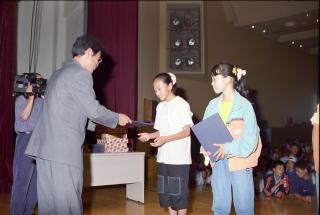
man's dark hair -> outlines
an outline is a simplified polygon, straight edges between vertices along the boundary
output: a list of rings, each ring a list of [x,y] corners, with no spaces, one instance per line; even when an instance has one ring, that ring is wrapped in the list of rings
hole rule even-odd
[[[72,56],[74,57],[79,55],[83,55],[86,49],[91,48],[95,56],[99,51],[103,51],[103,48],[100,42],[95,38],[91,36],[87,35],[81,35],[83,36],[79,36],[74,43],[72,49]]]
[[[278,160],[276,160],[275,162],[274,160],[272,167],[275,168],[278,166],[284,166],[284,163],[282,161]]]
[[[299,161],[295,163],[295,167],[296,169],[307,170],[309,172],[310,172],[310,168],[311,169],[309,164],[310,164],[308,160],[299,160]]]

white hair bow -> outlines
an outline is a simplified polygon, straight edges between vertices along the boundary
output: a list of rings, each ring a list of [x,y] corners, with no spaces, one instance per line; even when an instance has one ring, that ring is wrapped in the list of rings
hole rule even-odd
[[[246,75],[246,70],[243,70],[239,68],[237,68],[237,74],[236,74],[238,82],[240,80],[241,78],[241,77]]]
[[[173,85],[176,84],[176,76],[172,73],[168,73],[172,81]]]

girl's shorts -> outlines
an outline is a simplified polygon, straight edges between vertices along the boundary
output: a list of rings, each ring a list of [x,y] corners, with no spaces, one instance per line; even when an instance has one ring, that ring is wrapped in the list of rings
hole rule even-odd
[[[188,206],[188,197],[189,191],[188,187],[189,179],[189,173],[190,165],[174,165],[161,163],[157,163],[157,191],[159,195],[159,201],[161,207],[170,207],[174,210],[186,209]]]

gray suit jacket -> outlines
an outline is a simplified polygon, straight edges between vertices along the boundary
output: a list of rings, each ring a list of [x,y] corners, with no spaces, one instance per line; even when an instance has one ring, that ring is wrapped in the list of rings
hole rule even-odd
[[[47,85],[42,112],[28,144],[25,154],[35,157],[76,166],[83,169],[83,160],[82,147],[85,136],[85,127],[88,118],[94,122],[100,124],[113,128],[117,126],[119,115],[107,109],[98,102],[95,98],[92,75],[87,71],[81,67],[77,61],[73,61],[66,64],[52,75]]]

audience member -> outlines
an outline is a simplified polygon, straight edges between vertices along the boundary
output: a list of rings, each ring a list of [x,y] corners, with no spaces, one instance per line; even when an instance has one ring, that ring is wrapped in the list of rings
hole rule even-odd
[[[294,166],[297,161],[297,158],[293,156],[291,156],[287,158],[286,164],[286,174],[288,175],[287,173],[293,173],[295,172],[295,168],[294,167],[296,166]]]
[[[201,186],[203,186],[207,184],[211,184],[211,174],[208,168],[201,162],[202,163],[197,163],[196,168],[195,175],[196,173],[196,185]]]
[[[292,179],[293,181],[296,173],[295,172],[295,163],[297,162],[297,158],[292,156],[291,156],[289,157],[288,158],[286,164],[286,169],[285,174],[288,176],[289,180],[289,187],[291,187],[292,183]],[[290,190],[289,191],[290,193]]]
[[[283,162],[278,160],[279,161],[275,161],[273,165],[273,174],[267,177],[266,182],[264,189],[264,193],[267,197],[271,197],[275,196],[281,198],[285,195],[283,194],[288,194],[289,190],[289,186],[288,181],[289,181],[288,177],[284,172],[284,164]]]
[[[280,158],[280,160],[284,163],[286,163],[289,157],[296,157],[294,158],[298,159],[298,156],[297,156],[300,150],[299,146],[295,143],[292,143],[290,147],[290,150],[289,155],[286,155]]]
[[[280,156],[280,150],[277,148],[276,147],[273,151],[272,155],[271,156],[272,160],[279,160]]]
[[[310,174],[310,169],[309,162],[305,160],[301,160],[297,162],[296,161],[295,167],[296,171],[296,175],[297,176],[293,177],[291,190],[290,189],[290,194],[297,198],[307,202],[311,202],[316,190],[315,191],[315,186],[312,181]]]

